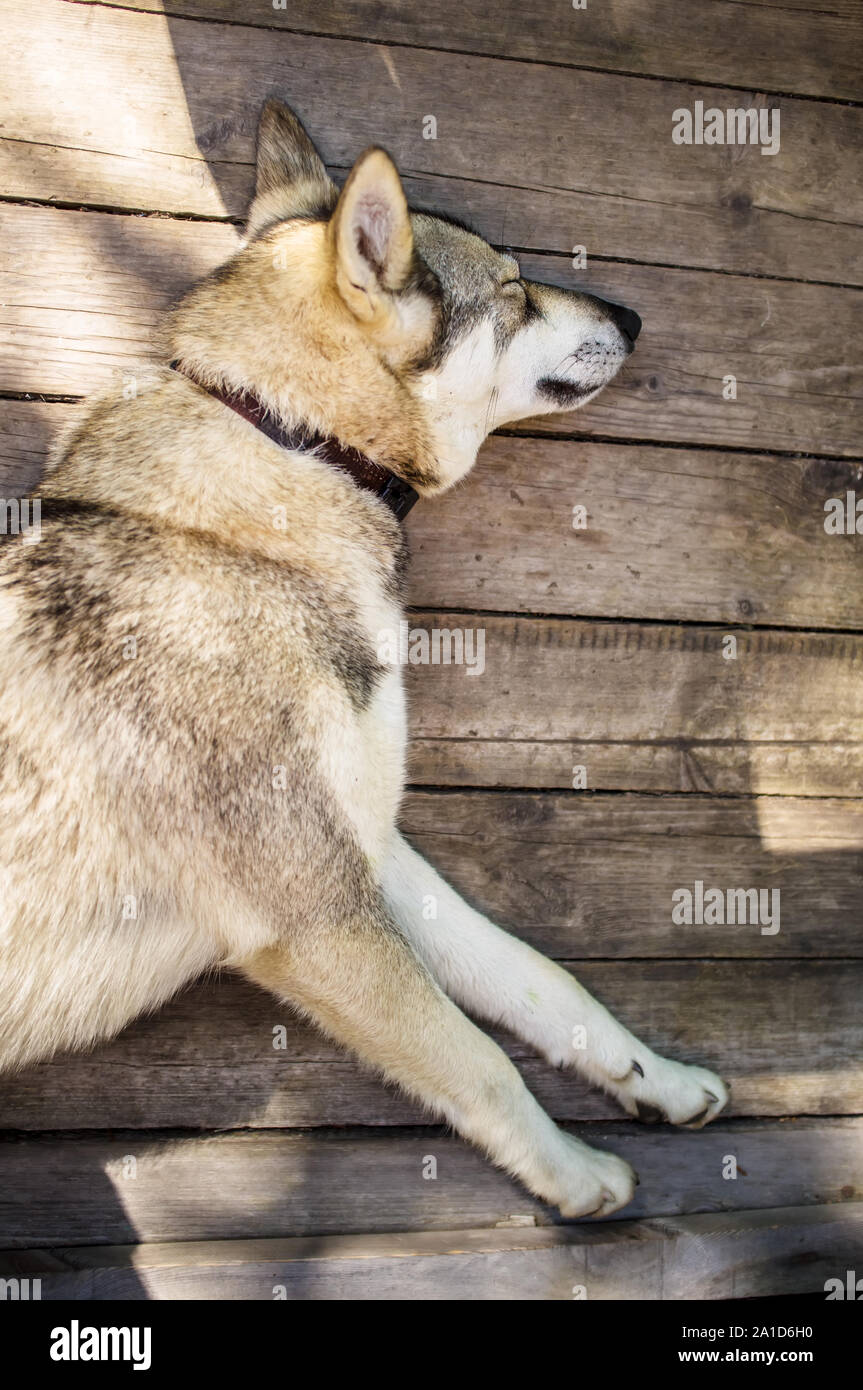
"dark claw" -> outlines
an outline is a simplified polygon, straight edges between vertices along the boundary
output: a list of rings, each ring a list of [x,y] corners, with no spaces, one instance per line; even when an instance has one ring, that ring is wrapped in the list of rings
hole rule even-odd
[[[637,1074],[643,1078],[644,1074],[643,1069],[637,1061],[633,1060],[632,1068]]]
[[[640,1101],[636,1101],[637,1116],[643,1123],[652,1124],[662,1122],[665,1118],[664,1114],[661,1110],[654,1106]]]
[[[692,1116],[684,1123],[688,1125],[696,1124],[704,1118],[708,1113],[709,1107],[705,1107],[702,1111]]]
[[[714,1095],[710,1092],[706,1090],[706,1094],[711,1102],[718,1103],[718,1097]]]

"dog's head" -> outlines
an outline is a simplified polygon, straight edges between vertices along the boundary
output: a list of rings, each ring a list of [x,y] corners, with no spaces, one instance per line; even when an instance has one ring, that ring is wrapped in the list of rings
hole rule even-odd
[[[451,485],[468,471],[485,436],[503,423],[584,404],[612,379],[632,350],[641,325],[635,312],[586,294],[525,280],[516,261],[449,217],[409,209],[396,167],[383,149],[370,148],[358,160],[339,194],[301,123],[284,104],[270,100],[264,108],[258,132],[257,184],[243,251],[187,298],[175,323],[175,349],[187,364],[232,386],[251,387],[288,420],[302,419],[372,456],[428,494]],[[218,333],[221,366],[217,372],[205,341]]]

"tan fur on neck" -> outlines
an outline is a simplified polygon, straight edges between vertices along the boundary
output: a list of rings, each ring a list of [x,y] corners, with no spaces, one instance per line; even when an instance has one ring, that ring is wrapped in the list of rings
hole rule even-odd
[[[201,383],[235,388],[252,383],[256,395],[287,425],[305,422],[320,433],[334,436],[379,462],[427,495],[440,490],[443,482],[420,405],[404,380],[405,363],[399,359],[399,346],[405,336],[392,321],[369,328],[355,320],[336,290],[332,248],[325,223],[294,218],[253,241],[226,266],[193,289],[173,312],[168,331],[168,351]],[[430,340],[434,327],[433,308],[419,297],[393,308],[393,315],[413,314],[412,338],[419,326]]]

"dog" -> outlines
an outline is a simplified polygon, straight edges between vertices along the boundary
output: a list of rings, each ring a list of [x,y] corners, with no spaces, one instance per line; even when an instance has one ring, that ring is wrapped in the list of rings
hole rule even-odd
[[[628,1115],[700,1127],[723,1109],[728,1092],[717,1075],[655,1055],[562,969],[467,906],[395,829],[404,777],[406,718],[399,665],[379,660],[377,633],[399,629],[407,549],[400,519],[415,497],[433,498],[466,476],[487,433],[509,421],[582,405],[609,383],[633,349],[641,321],[630,308],[523,279],[518,262],[446,215],[410,210],[396,167],[382,148],[367,149],[338,191],[300,120],[281,101],[268,101],[258,124],[256,184],[242,249],[176,304],[165,327],[165,360],[141,369],[136,390],[104,394],[65,440],[41,486],[41,538],[7,538],[0,552],[0,865],[0,1069],[12,1069],[108,1038],[207,970],[234,969],[291,1005],[434,1113],[566,1217],[605,1216],[630,1202],[637,1179],[628,1164],[565,1133],[541,1109],[507,1056],[467,1015],[506,1028],[558,1067],[571,1068],[616,1098]],[[423,916],[429,894],[438,901],[437,920]]]

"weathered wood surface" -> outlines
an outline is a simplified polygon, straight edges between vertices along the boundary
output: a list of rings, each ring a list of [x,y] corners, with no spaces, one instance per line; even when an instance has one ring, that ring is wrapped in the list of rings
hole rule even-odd
[[[235,978],[197,986],[89,1057],[62,1058],[0,1083],[0,1124],[30,1133],[0,1138],[0,1244],[172,1241],[173,1245],[6,1255],[5,1266],[46,1270],[46,1297],[272,1297],[275,1282],[292,1298],[570,1298],[577,1282],[593,1297],[704,1298],[811,1290],[860,1260],[860,1118],[861,1080],[861,806],[861,636],[806,632],[863,627],[859,537],[824,536],[823,501],[861,487],[861,356],[859,316],[861,188],[855,174],[863,127],[861,109],[777,94],[860,97],[860,6],[765,5],[627,0],[578,12],[537,1],[382,7],[370,0],[235,7],[224,0],[173,0],[166,19],[161,0],[58,4],[7,0],[0,184],[6,198],[95,209],[1,208],[0,391],[79,396],[137,370],[166,303],[233,250],[251,189],[254,127],[262,98],[275,90],[297,106],[337,176],[373,141],[393,150],[413,201],[470,217],[493,242],[518,247],[525,273],[630,302],[646,319],[639,350],[618,382],[583,413],[528,422],[490,444],[466,493],[413,515],[415,626],[486,629],[486,674],[463,682],[464,668],[412,668],[413,779],[420,784],[571,788],[573,766],[586,767],[588,794],[414,793],[403,820],[414,840],[477,905],[562,961],[659,1051],[717,1067],[734,1085],[730,1117],[701,1135],[635,1127],[604,1097],[507,1042],[528,1083],[553,1115],[633,1159],[643,1175],[633,1220],[582,1228],[454,1230],[555,1216],[458,1140],[421,1125],[429,1118],[268,997]],[[768,106],[781,110],[782,149],[674,146],[671,112],[698,99],[721,107]],[[674,926],[669,897],[694,882],[781,890],[782,928]],[[78,404],[0,402],[2,494],[37,480],[46,437]],[[736,662],[721,657],[728,630],[739,638]],[[588,270],[571,268],[572,246],[585,245]],[[727,1154],[739,1161],[737,1182],[721,1178]],[[588,509],[587,531],[570,526],[576,504]],[[440,1162],[437,1181],[421,1178],[427,1154]],[[721,396],[726,375],[738,378],[737,401]],[[421,138],[426,115],[437,117],[437,140]],[[804,631],[741,632],[734,623]],[[188,1136],[191,1126],[239,1132]]]
[[[750,958],[863,956],[863,802],[773,798],[764,801],[724,800],[714,797],[594,796],[416,792],[407,798],[401,819],[414,844],[468,900],[554,958]],[[698,880],[709,886],[756,886],[780,891],[780,929],[773,936],[755,926],[677,926],[671,920],[672,891]]]
[[[468,487],[415,509],[407,521],[412,557],[409,597],[415,606],[583,615],[860,629],[863,625],[863,547],[859,537],[827,535],[824,529],[824,502],[861,486],[863,467],[837,460],[797,459],[590,442],[494,436],[483,449]],[[86,408],[80,404],[0,399],[0,496],[20,496],[37,485],[51,444]],[[573,506],[587,508],[586,529],[573,529]]]
[[[578,280],[593,291],[628,301],[647,322],[636,355],[617,381],[579,413],[554,418],[554,428],[613,436],[858,456],[863,418],[863,351],[858,330],[860,293],[852,290],[655,267],[594,265],[578,277],[563,257],[524,256],[523,273],[571,286]],[[5,306],[0,331],[0,391],[82,395],[116,381],[152,350],[160,314],[173,298],[237,249],[240,240],[233,226],[6,205],[0,213],[0,238],[7,250],[0,286]],[[737,400],[723,399],[723,377],[737,377]]]
[[[824,502],[860,487],[863,473],[859,464],[543,439],[491,438],[467,487],[413,511],[407,524],[412,549],[411,601],[422,606],[702,621],[759,622],[788,626],[863,627],[863,537],[826,535]],[[573,507],[586,507],[586,528],[573,529]]]
[[[46,463],[51,450],[67,428],[85,412],[86,406],[84,402],[64,403],[13,399],[0,401],[0,496],[6,498],[23,496],[38,485],[46,470]]]
[[[615,0],[613,7],[588,4],[578,11],[546,0],[503,0],[491,10],[480,0],[439,0],[432,6],[398,3],[381,6],[378,0],[292,1],[272,11],[249,7],[239,12],[234,0],[112,0],[120,8],[215,20],[237,21],[262,27],[490,55],[625,72],[825,96],[863,98],[861,68],[855,57],[863,44],[863,15],[856,0],[837,0],[827,11],[806,0],[793,0],[778,11],[772,6],[734,4],[732,0],[692,0],[670,7],[666,0]]]
[[[435,1128],[382,1134],[367,1129],[293,1133],[275,1131],[177,1137],[132,1133],[73,1138],[0,1139],[0,1248],[104,1243],[187,1241],[333,1234],[349,1231],[455,1230],[521,1223],[547,1225],[561,1218],[464,1142]],[[719,1122],[698,1133],[626,1123],[582,1126],[576,1131],[586,1143],[621,1154],[637,1169],[641,1184],[624,1218],[842,1202],[863,1196],[863,1119],[804,1119],[783,1121]]]
[[[489,235],[518,246],[563,251],[584,243],[591,254],[846,283],[861,273],[859,253],[860,189],[854,164],[863,129],[863,112],[847,105],[772,97],[540,64],[402,48],[259,29],[242,24],[206,24],[107,7],[43,1],[37,27],[27,0],[10,0],[4,24],[5,58],[18,79],[7,92],[2,180],[5,193],[14,197],[215,216],[243,216],[251,188],[254,128],[262,99],[277,90],[295,104],[332,167],[346,168],[369,143],[385,143],[407,175],[442,180],[438,198],[464,213],[458,182],[494,184]],[[781,107],[781,149],[766,158],[757,145],[679,146],[671,141],[673,111],[698,99],[724,109],[767,104]],[[423,139],[423,121],[429,113],[437,118],[437,139]],[[563,11],[567,25],[580,17]]]
[[[427,631],[482,628],[484,635],[484,672],[471,676],[467,665],[406,665],[411,707],[410,773],[414,783],[573,787],[573,767],[584,767],[587,788],[713,792],[717,794],[803,792],[810,795],[859,794],[863,772],[863,743],[859,742],[863,712],[863,636],[747,631],[426,612],[410,620]]]
[[[305,1238],[29,1251],[3,1255],[0,1271],[3,1277],[41,1278],[43,1299],[222,1299],[490,1301],[721,1299],[824,1291],[825,1279],[841,1277],[858,1262],[863,1229],[863,1202],[831,1206],[776,1208],[743,1214],[729,1213],[555,1228],[326,1236]]]
[[[0,1127],[5,1129],[160,1128],[263,1128],[424,1123],[429,1118],[419,1107],[369,1073],[276,1000],[235,978],[200,984],[171,1002],[157,1017],[140,1019],[115,1040],[89,1055],[67,1056],[0,1080]],[[674,961],[582,962],[571,967],[578,978],[649,1045],[680,1060],[701,1063],[721,1073],[733,1087],[728,1116],[836,1115],[860,1113],[863,1024],[859,1003],[863,979],[862,961]],[[554,1118],[569,1121],[618,1119],[621,1112],[612,1100],[582,1083],[576,1075],[552,1069],[525,1048],[496,1034],[515,1058],[529,1086]]]

